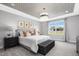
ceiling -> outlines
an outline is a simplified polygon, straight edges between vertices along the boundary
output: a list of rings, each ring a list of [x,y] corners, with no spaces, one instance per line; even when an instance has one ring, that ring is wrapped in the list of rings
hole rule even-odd
[[[39,18],[40,17],[40,13],[44,12],[43,11],[43,8],[46,8],[46,12],[49,14],[49,18],[51,18],[55,17],[69,13],[72,13],[74,9],[74,3],[12,3],[14,4],[8,3],[3,3],[3,4],[8,6],[14,8],[23,12],[31,15]],[[67,13],[64,11],[69,11]]]

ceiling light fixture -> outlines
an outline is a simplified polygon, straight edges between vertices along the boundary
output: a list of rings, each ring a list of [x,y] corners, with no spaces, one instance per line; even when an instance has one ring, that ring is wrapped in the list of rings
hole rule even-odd
[[[43,11],[40,15],[40,20],[48,20],[48,14],[45,9],[47,8],[43,8]]]

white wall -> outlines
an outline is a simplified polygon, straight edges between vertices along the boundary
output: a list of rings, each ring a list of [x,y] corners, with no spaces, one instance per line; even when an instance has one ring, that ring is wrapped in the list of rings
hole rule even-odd
[[[72,16],[74,17],[70,17],[66,19],[66,21],[67,27],[66,25],[67,29],[67,34],[66,32],[67,41],[72,42],[76,43],[74,42],[76,42],[76,37],[79,36],[79,16]]]
[[[3,46],[3,37],[5,36],[5,32],[10,31],[8,30],[13,30],[13,28],[16,29],[17,27],[17,21],[19,20],[23,20],[30,21],[37,26],[38,26],[39,30],[40,28],[40,23],[31,19],[26,18],[19,16],[15,15],[2,11],[0,11],[0,48],[4,47]]]

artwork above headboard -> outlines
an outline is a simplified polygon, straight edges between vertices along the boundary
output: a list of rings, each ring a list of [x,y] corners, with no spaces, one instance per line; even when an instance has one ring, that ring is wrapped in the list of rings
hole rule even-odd
[[[17,26],[18,30],[19,28],[21,33],[19,33],[23,35],[22,36],[34,35],[38,35],[40,32],[38,28],[37,29],[37,24],[35,27],[34,24],[32,22],[28,21],[18,21]]]

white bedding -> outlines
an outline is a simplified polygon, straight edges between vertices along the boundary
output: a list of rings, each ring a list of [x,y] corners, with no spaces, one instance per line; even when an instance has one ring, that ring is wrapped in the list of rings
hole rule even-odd
[[[30,47],[33,52],[37,53],[38,49],[38,44],[45,41],[50,39],[51,41],[51,37],[50,36],[42,35],[34,35],[32,36],[24,37],[20,37],[20,44]]]

